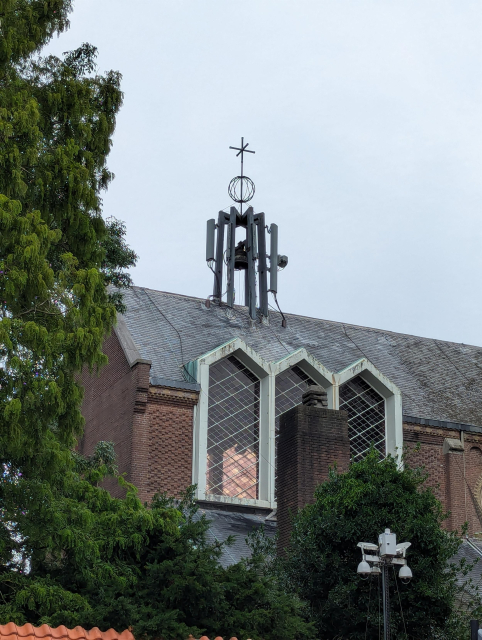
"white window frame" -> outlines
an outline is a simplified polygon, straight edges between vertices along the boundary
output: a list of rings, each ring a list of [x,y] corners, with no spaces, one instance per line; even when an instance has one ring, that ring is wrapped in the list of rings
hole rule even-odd
[[[241,339],[237,338],[204,355],[197,360],[196,375],[197,381],[201,387],[199,401],[194,411],[193,466],[193,483],[197,484],[196,498],[200,500],[267,507],[271,506],[269,495],[269,447],[270,443],[269,432],[269,365],[253,350],[244,343]],[[209,394],[209,367],[219,361],[230,356],[234,356],[260,380],[260,413],[259,436],[259,470],[258,499],[239,498],[226,496],[213,496],[206,493],[207,449],[207,441]]]
[[[268,363],[242,340],[236,338],[203,355],[187,365],[201,387],[198,404],[194,408],[193,456],[192,483],[197,485],[196,498],[202,500],[275,508],[275,392],[276,376],[288,369],[296,365],[327,390],[328,404],[329,409],[339,409],[339,389],[342,384],[357,376],[361,377],[385,399],[385,418],[386,452],[398,458],[400,465],[403,446],[402,399],[400,390],[367,359],[363,358],[336,373],[330,371],[303,348],[299,349],[276,362]],[[209,393],[209,366],[229,356],[234,356],[260,380],[259,470],[258,499],[239,498],[206,494],[207,443]]]
[[[334,408],[339,409],[339,387],[358,375],[364,380],[378,393],[385,399],[385,425],[386,453],[396,457],[401,466],[403,449],[403,424],[402,395],[400,389],[387,378],[366,358],[362,358],[333,376],[336,391],[334,395],[336,399],[336,404]]]

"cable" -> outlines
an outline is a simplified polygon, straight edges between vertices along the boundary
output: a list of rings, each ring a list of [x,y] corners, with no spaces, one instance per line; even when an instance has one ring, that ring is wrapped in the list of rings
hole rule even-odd
[[[395,571],[395,567],[392,565],[395,581],[396,586],[399,599],[400,608],[402,620],[406,637],[408,638],[408,637],[403,611],[400,594],[398,586],[398,583]]]
[[[341,323],[346,337],[350,340],[353,344],[363,355],[366,359],[370,361],[370,359],[365,353],[358,345],[348,334],[346,330],[346,327],[344,323]]]
[[[368,604],[367,617],[365,635],[365,640],[367,639],[367,633],[369,617],[370,609],[371,592],[372,586],[372,581],[370,580],[369,599]]]
[[[220,293],[220,303],[221,305],[221,301],[224,294],[221,294],[222,290],[222,287],[220,282],[218,273],[212,268],[212,262],[216,262],[214,261],[209,261],[207,264],[209,269],[212,271],[215,276],[218,287],[218,289]],[[210,298],[214,298],[214,294],[207,297]]]
[[[285,328],[287,325],[287,321],[283,313],[280,308],[279,304],[278,304],[276,292],[272,291],[271,292],[274,298],[279,311],[281,315],[283,320],[282,322],[282,326]]]
[[[379,607],[379,612],[378,616],[379,626],[379,640],[381,640],[381,581],[379,576],[377,577],[378,581],[378,589],[379,601],[378,599]]]
[[[181,356],[181,364],[180,366],[184,368],[183,348],[181,335],[177,328],[175,327],[157,305],[144,288],[142,290],[148,298],[151,303],[164,318],[168,323],[172,327],[176,333],[179,339]]]

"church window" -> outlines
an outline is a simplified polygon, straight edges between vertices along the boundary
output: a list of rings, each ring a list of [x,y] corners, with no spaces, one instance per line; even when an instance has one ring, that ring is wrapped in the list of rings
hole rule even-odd
[[[339,391],[340,403],[340,409],[348,411],[348,423],[351,457],[356,461],[362,459],[373,445],[380,452],[383,458],[386,454],[385,416],[385,401],[361,376],[357,376],[341,386]]]
[[[258,499],[259,473],[259,429],[260,407],[260,380],[233,355],[211,365],[209,369],[209,393],[208,412],[206,493],[215,496],[222,496],[251,499]]]
[[[302,400],[302,395],[308,386],[315,383],[298,365],[284,371],[276,376],[275,411],[275,486],[276,488],[277,466],[277,445],[279,433],[280,415],[295,406],[301,404]]]

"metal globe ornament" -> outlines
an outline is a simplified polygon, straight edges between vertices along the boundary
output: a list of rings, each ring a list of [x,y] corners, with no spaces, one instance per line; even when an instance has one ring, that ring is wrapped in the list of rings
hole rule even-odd
[[[237,176],[230,181],[228,188],[228,194],[232,200],[238,203],[247,203],[254,197],[255,191],[255,186],[253,181],[248,176]]]

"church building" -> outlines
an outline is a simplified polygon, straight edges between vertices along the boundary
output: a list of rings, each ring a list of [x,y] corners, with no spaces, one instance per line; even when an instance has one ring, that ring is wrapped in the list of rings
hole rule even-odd
[[[239,207],[220,212],[217,222],[208,221],[206,259],[214,274],[214,293],[207,300],[135,286],[123,293],[126,311],[103,346],[110,361],[98,375],[84,375],[85,396],[83,406],[85,429],[79,450],[89,455],[99,440],[113,441],[120,471],[138,487],[141,499],[148,502],[157,491],[177,496],[189,485],[196,484],[196,497],[202,509],[210,512],[214,537],[247,532],[255,523],[266,522],[272,531],[276,525],[278,477],[284,472],[276,460],[281,415],[301,403],[302,395],[310,385],[319,385],[326,391],[328,409],[344,415],[349,427],[345,445],[328,430],[316,447],[329,453],[329,461],[361,459],[373,445],[382,455],[400,456],[406,450],[405,464],[424,465],[436,494],[450,514],[445,526],[452,531],[468,521],[470,535],[482,531],[482,348],[268,310],[268,292],[276,299],[278,270],[287,265],[287,257],[278,255],[276,225],[266,226],[264,214],[242,209],[254,193],[254,185],[242,172],[230,184],[230,194]],[[245,304],[236,304],[234,284],[234,271],[245,271]],[[309,463],[314,468],[327,462],[324,456],[313,455]],[[244,541],[233,554],[242,555]],[[292,482],[306,482],[301,473]],[[240,230],[245,239],[236,244]],[[240,153],[248,151],[242,140]],[[111,485],[114,494],[121,489]]]

